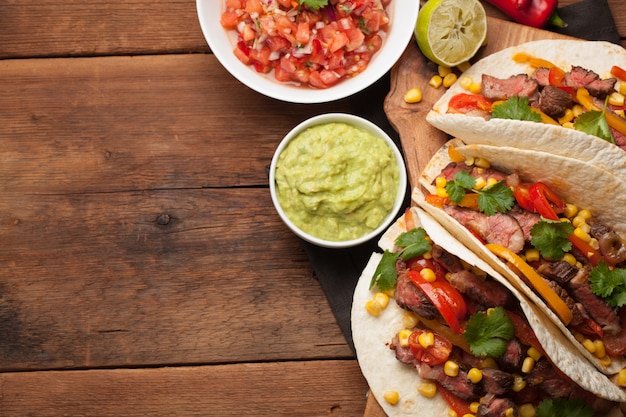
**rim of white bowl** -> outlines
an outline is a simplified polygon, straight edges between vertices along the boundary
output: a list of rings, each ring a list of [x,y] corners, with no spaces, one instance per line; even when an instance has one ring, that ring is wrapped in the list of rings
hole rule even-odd
[[[219,17],[223,9],[224,0],[196,0],[197,12],[202,32],[211,50],[221,64],[236,78],[246,86],[266,96],[283,101],[295,103],[321,103],[333,101],[350,96],[370,86],[385,75],[398,60],[404,52],[409,42],[413,37],[420,4],[419,0],[392,0],[388,9],[391,21],[390,29],[385,39],[382,47],[374,56],[364,72],[352,78],[344,80],[332,87],[322,90],[281,83],[257,73],[237,59],[233,52],[234,44],[219,23]]]
[[[271,161],[269,173],[269,182],[271,198],[275,208],[284,223],[298,236],[304,240],[321,247],[334,248],[347,248],[362,244],[376,237],[389,227],[396,217],[405,201],[408,177],[404,160],[399,148],[387,133],[374,123],[362,117],[345,113],[327,113],[312,117],[300,123],[288,132],[278,145]],[[275,171],[279,156],[290,141],[302,131],[312,126],[334,122],[343,122],[366,130],[385,141],[393,151],[400,173],[398,192],[393,208],[382,223],[374,230],[356,239],[341,241],[330,241],[313,236],[303,231],[292,222],[281,207],[277,197],[275,179]]]

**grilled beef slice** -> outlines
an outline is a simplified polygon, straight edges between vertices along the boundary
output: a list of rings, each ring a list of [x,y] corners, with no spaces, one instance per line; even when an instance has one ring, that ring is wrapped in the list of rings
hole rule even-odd
[[[403,271],[398,273],[396,292],[396,303],[401,307],[405,309],[410,310],[427,319],[433,319],[440,316],[436,308],[423,292],[415,285],[411,281],[406,271]]]
[[[485,97],[492,101],[505,100],[511,97],[516,96],[528,97],[532,102],[538,93],[539,83],[534,79],[530,78],[525,74],[514,75],[506,79],[502,79],[484,74],[482,76],[482,92]]]
[[[567,109],[573,107],[573,99],[571,95],[560,88],[549,85],[543,88],[540,93],[538,103],[539,109],[553,118],[557,118],[562,117]]]
[[[486,308],[501,306],[510,308],[515,305],[515,300],[513,296],[502,284],[490,279],[484,279],[467,270],[463,270],[457,272],[451,273],[449,278],[450,284],[467,297],[478,305],[482,306]]]
[[[449,272],[456,272],[464,270],[462,262],[455,256],[451,254],[444,249],[440,245],[433,244],[432,247],[431,252],[433,259],[445,268]]]
[[[584,306],[590,317],[594,319],[603,329],[607,333],[617,334],[621,329],[621,325],[616,311],[601,298],[594,294],[591,289],[591,285],[589,281],[589,270],[586,268],[581,268],[573,279],[569,283],[570,293],[575,300]]]
[[[600,79],[599,75],[594,72],[579,66],[573,66],[571,70],[565,74],[564,80],[564,84],[575,89],[585,87],[593,97],[604,98],[612,92],[614,91],[614,87],[617,80],[614,78]]]
[[[518,408],[513,401],[507,398],[499,398],[493,395],[488,395],[482,398],[481,398],[476,416],[478,417],[499,417],[507,415],[507,410],[512,408],[513,412],[512,417],[519,417],[519,413]]]
[[[547,278],[556,281],[559,285],[564,285],[568,283],[575,277],[578,272],[579,268],[575,267],[564,261],[556,261],[554,262],[547,262],[543,263],[537,268],[537,272]]]

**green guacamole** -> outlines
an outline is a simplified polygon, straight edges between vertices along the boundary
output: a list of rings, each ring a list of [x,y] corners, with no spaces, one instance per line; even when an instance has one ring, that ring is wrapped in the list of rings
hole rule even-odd
[[[343,241],[358,238],[377,228],[392,210],[398,191],[400,174],[393,151],[383,139],[375,136],[364,130],[342,123],[330,123],[309,128],[292,140],[279,156],[275,174],[277,197],[282,208],[291,221],[302,230],[316,237],[331,241]]]

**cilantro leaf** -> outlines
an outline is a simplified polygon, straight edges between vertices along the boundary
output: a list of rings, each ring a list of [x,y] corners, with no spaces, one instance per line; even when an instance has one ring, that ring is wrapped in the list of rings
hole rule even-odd
[[[590,110],[580,115],[574,122],[574,128],[585,133],[596,136],[611,143],[615,144],[615,141],[610,129],[605,115],[605,111]]]
[[[574,231],[574,226],[568,222],[554,221],[547,219],[543,219],[532,227],[530,232],[532,236],[531,243],[541,254],[544,258],[552,260],[561,259],[563,255],[571,250],[572,245],[568,238]]]
[[[620,307],[626,304],[626,269],[622,268],[616,268],[611,270],[604,262],[601,262],[591,270],[589,278],[591,285],[592,292],[605,300],[610,305],[614,307]]]
[[[506,350],[506,342],[514,336],[514,328],[510,318],[502,307],[497,307],[490,310],[488,314],[482,312],[478,312],[471,317],[466,324],[465,328],[464,337],[474,355],[481,357],[498,357],[503,355]]]
[[[315,10],[318,10],[328,5],[328,0],[298,0],[299,5],[303,5]]]
[[[512,208],[515,202],[513,191],[507,186],[506,186],[504,181],[500,181],[490,186],[476,191],[479,195],[478,202],[479,210],[489,216],[499,212],[504,213]]]
[[[541,116],[532,110],[530,106],[528,97],[513,96],[502,103],[493,106],[491,118],[504,119],[509,119],[526,121],[541,122]]]
[[[398,252],[392,252],[385,250],[370,282],[369,290],[376,285],[382,292],[391,289],[396,285],[397,279],[396,263],[400,256],[405,260],[420,256],[432,249],[432,246],[427,238],[426,232],[423,228],[419,227],[400,234],[395,241],[396,246],[403,248]]]
[[[397,280],[396,263],[400,253],[396,253],[385,250],[381,259],[371,279],[369,289],[372,289],[375,285],[382,291],[388,290],[394,287]]]
[[[547,399],[541,402],[536,409],[536,417],[593,417],[594,413],[592,408],[580,398],[570,400],[563,398],[558,398],[556,399]]]
[[[458,204],[462,200],[466,193],[466,190],[470,190],[476,186],[476,179],[467,171],[462,170],[458,172],[454,175],[454,180],[446,182],[446,191],[450,200]]]

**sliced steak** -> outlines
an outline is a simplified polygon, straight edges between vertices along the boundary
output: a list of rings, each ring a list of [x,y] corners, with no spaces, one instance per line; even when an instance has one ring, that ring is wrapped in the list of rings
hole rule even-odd
[[[523,360],[525,356],[525,350],[519,340],[515,338],[507,340],[505,353],[500,357],[495,359],[501,369],[511,372],[518,372]]]
[[[479,417],[498,417],[507,416],[507,410],[513,410],[509,417],[519,417],[519,411],[513,400],[506,398],[500,398],[493,395],[486,395],[485,397],[481,398],[476,416]]]
[[[523,249],[525,242],[523,232],[518,222],[512,217],[501,213],[497,213],[491,216],[475,211],[452,206],[444,206],[444,210],[456,220],[479,236],[488,243],[495,243],[506,247],[517,254]]]
[[[572,313],[573,317],[570,323],[571,326],[577,326],[583,324],[588,315],[583,306],[576,303],[574,299],[570,296],[566,290],[555,282],[556,281],[547,280],[548,285],[550,286],[565,303]]]
[[[591,289],[591,285],[589,281],[589,271],[585,268],[581,268],[573,279],[569,283],[570,293],[575,300],[584,306],[588,314],[602,327],[605,332],[615,334],[621,330],[621,326],[615,309],[609,305],[604,300],[593,293]]]
[[[432,247],[431,252],[433,259],[445,268],[449,272],[456,272],[464,270],[463,265],[459,258],[451,254],[444,249],[440,245],[433,244]]]
[[[403,271],[398,274],[396,292],[396,303],[402,308],[413,311],[422,317],[428,319],[433,319],[440,316],[437,309],[422,291],[412,283],[406,271]]]
[[[539,86],[544,87],[548,85],[550,85],[549,78],[549,72],[550,72],[549,68],[543,67],[538,67],[532,76],[537,82],[538,82]]]
[[[622,326],[621,331],[615,334],[604,334],[604,341],[606,352],[610,355],[615,356],[619,356],[626,355],[626,326]],[[626,309],[621,307],[619,314],[620,323],[626,323]]]
[[[541,90],[538,103],[539,109],[551,117],[556,118],[562,117],[567,109],[572,107],[574,103],[572,96],[560,88],[548,85]]]
[[[483,388],[485,394],[504,395],[512,389],[515,377],[510,373],[498,369],[490,368],[483,368],[481,370],[483,377],[481,381]]]
[[[558,373],[547,359],[541,358],[536,362],[534,367],[525,379],[527,383],[532,386],[536,386],[547,393],[550,397],[557,398],[568,398],[573,394],[579,392],[579,388],[571,380],[567,379],[560,373]]]
[[[564,261],[557,261],[553,262],[547,262],[543,263],[537,268],[537,272],[547,278],[556,281],[559,285],[564,285],[568,283],[578,274],[579,268],[575,267]]]
[[[482,92],[485,97],[493,101],[501,100],[505,100],[511,97],[516,96],[527,97],[532,100],[535,98],[538,93],[539,83],[534,79],[530,78],[525,74],[514,75],[506,79],[502,79],[484,74],[482,76]]]
[[[591,71],[579,66],[573,66],[571,70],[565,74],[564,81],[565,85],[574,88],[586,88],[592,96],[596,97],[603,98],[610,94],[614,89],[615,84],[617,80],[615,78],[611,78],[602,80],[597,73]]]
[[[524,236],[525,241],[530,242],[532,237],[530,232],[533,226],[541,220],[541,216],[539,214],[530,212],[522,209],[518,206],[516,206],[506,214],[510,215],[517,221],[521,228]]]
[[[457,377],[451,377],[445,374],[443,364],[431,366],[421,362],[416,368],[420,377],[430,380],[437,381],[445,388],[450,391],[463,400],[471,402],[479,399],[483,393],[481,388],[483,387],[478,384],[474,384],[469,380],[466,372],[460,369]]]
[[[462,270],[450,274],[449,280],[451,285],[477,304],[487,308],[501,306],[511,308],[515,305],[515,299],[511,293],[501,284],[491,279],[484,279],[467,270]]]

